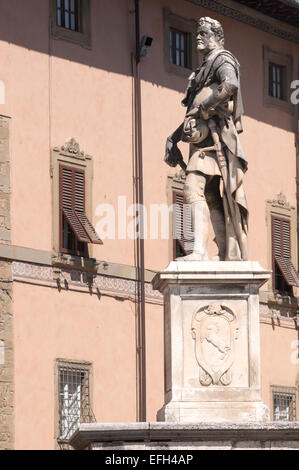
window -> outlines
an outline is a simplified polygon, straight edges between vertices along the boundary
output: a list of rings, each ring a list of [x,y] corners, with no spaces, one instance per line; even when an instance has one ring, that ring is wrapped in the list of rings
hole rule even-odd
[[[281,192],[272,199],[266,202],[266,215],[268,235],[268,268],[272,270],[272,280],[268,286],[269,291],[275,292],[283,295],[292,296],[297,294],[293,292],[295,287],[299,286],[299,277],[296,269],[297,265],[297,224],[296,209],[288,203],[285,197]]]
[[[59,360],[57,369],[58,383],[58,409],[59,421],[58,441],[66,443],[78,427],[80,423],[84,423],[95,422],[95,418],[90,405],[90,383],[91,363],[81,363]]]
[[[276,65],[278,64],[269,63],[269,95],[273,97],[281,100],[285,100],[286,99],[285,94],[285,78],[286,68],[282,66]]]
[[[273,421],[296,421],[296,388],[292,387],[284,387],[272,386],[272,395],[273,417]]]
[[[62,212],[62,244],[61,251],[68,253],[73,253],[79,256],[88,256],[86,244],[78,240],[75,233],[72,229],[71,225],[68,222],[66,217]]]
[[[183,18],[173,14],[169,9],[163,9],[164,21],[164,60],[167,72],[178,74],[186,78],[190,75],[190,71],[198,66],[198,59],[196,51],[196,21]]]
[[[81,169],[60,165],[60,223],[61,251],[80,256],[85,256],[87,252],[86,243],[102,244],[102,242],[85,214],[85,172]]]
[[[50,0],[51,18],[51,34],[54,39],[60,39],[75,43],[87,48],[91,48],[90,8],[90,0]]]
[[[57,0],[57,26],[74,31],[79,31],[80,29],[79,5],[80,1],[78,0]]]
[[[184,196],[183,191],[173,191],[173,202],[174,206],[173,217],[173,259],[190,254],[193,250],[194,240],[191,217],[191,205],[186,203]]]
[[[273,290],[289,295],[293,295],[292,286],[299,287],[299,277],[292,263],[291,257],[290,220],[282,218],[276,216],[272,216],[272,250],[273,260],[272,264],[273,268]]]
[[[190,34],[177,30],[173,28],[170,28],[170,59],[171,63],[181,67],[190,68],[189,51],[190,47],[189,49]]]
[[[293,107],[290,101],[291,90],[290,86],[292,79],[292,71],[293,67],[292,62],[292,56],[281,54],[272,50],[265,46],[263,50],[264,60],[264,106],[273,106],[278,107],[293,114]]]
[[[95,260],[92,259],[92,248],[93,244],[102,244],[91,222],[92,218],[92,191],[93,169],[92,157],[86,154],[80,149],[80,145],[72,138],[60,147],[55,147],[52,151],[51,161],[53,226],[53,263],[61,265],[69,264],[86,269],[95,270]]]

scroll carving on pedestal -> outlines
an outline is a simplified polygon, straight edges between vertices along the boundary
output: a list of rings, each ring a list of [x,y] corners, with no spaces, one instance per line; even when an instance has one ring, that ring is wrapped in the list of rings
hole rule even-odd
[[[195,355],[200,369],[199,378],[200,383],[205,386],[216,385],[230,385],[232,378],[232,373],[231,369],[235,358],[235,343],[238,338],[239,332],[237,318],[233,312],[228,306],[217,304],[208,305],[196,310],[193,316],[191,329],[193,338],[195,341]]]

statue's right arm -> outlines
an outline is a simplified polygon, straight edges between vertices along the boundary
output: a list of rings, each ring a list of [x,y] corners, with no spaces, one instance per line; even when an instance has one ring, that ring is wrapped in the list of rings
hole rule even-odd
[[[174,167],[178,164],[179,161],[183,159],[182,155],[177,145],[181,140],[182,133],[184,124],[182,123],[167,139],[166,144],[165,155],[164,160],[169,166]]]

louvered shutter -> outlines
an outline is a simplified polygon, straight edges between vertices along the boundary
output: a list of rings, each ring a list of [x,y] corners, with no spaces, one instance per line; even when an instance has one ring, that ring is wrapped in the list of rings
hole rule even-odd
[[[272,229],[273,251],[273,256],[285,280],[289,285],[294,286],[299,286],[299,277],[297,272],[291,261],[291,251],[290,244],[291,240],[290,233],[290,221],[286,219],[272,217]]]
[[[81,242],[102,244],[102,242],[95,231],[85,214],[85,171],[60,165],[60,193],[61,209],[77,238]]]
[[[75,213],[78,218],[80,223],[90,239],[91,243],[96,244],[103,244],[97,233],[87,217],[85,213],[85,174],[81,171],[74,170],[75,196]]]
[[[186,203],[183,192],[174,191],[173,194],[174,209],[173,216],[173,235],[175,240],[180,246],[184,254],[187,255],[193,251],[194,241],[194,237],[192,228],[191,211],[191,205]]]

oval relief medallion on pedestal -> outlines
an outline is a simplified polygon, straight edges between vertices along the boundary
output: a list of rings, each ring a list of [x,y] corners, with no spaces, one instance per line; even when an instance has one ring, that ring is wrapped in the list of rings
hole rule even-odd
[[[199,379],[201,384],[205,386],[214,385],[229,385],[232,379],[231,368],[234,361],[235,350],[234,349],[238,335],[237,318],[230,308],[224,305],[214,304],[197,309],[193,316],[191,329],[192,331],[192,336],[195,341],[195,355],[200,368],[200,374]]]

